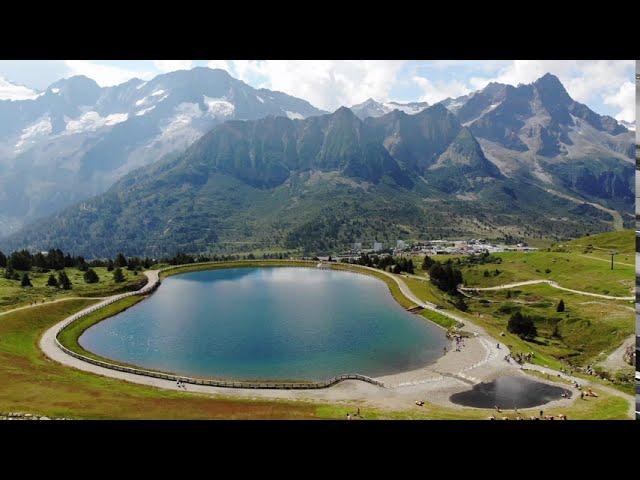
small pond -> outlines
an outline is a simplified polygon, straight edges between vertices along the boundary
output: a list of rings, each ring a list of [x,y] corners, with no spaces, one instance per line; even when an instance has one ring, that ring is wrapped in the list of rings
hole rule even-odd
[[[515,376],[502,376],[491,382],[477,384],[472,389],[454,394],[450,397],[450,401],[456,404],[469,407],[484,408],[491,408],[498,407],[503,409],[528,408],[542,405],[551,401],[563,398],[563,393],[571,397],[572,392],[568,389],[533,380],[525,377]]]

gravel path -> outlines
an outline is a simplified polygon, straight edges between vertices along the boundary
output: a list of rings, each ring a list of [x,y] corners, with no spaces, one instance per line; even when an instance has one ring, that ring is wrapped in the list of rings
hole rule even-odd
[[[500,285],[492,287],[460,287],[460,290],[467,291],[492,291],[512,288],[521,286],[539,284],[545,283],[554,288],[577,294],[606,299],[630,301],[635,300],[635,296],[622,297],[600,294],[576,290],[560,286],[557,282],[544,279],[540,279],[536,280],[532,280]]]
[[[111,297],[79,297],[75,296],[73,297],[66,297],[44,302],[40,302],[15,308],[8,310],[0,312],[0,316],[4,315],[18,311],[40,306],[45,305],[67,301],[74,300],[103,300]]]
[[[626,363],[623,359],[624,354],[626,350],[629,346],[634,346],[636,341],[635,335],[632,335],[627,339],[603,361],[598,364],[606,369],[615,370],[626,368],[631,368],[632,366]]]

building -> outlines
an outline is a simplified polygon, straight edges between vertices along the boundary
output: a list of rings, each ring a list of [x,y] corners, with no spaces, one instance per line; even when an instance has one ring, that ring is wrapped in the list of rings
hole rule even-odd
[[[358,251],[362,250],[362,243],[360,242],[354,242],[353,245],[353,249],[354,251]]]
[[[374,242],[373,245],[373,250],[374,252],[378,252],[382,250],[383,248],[383,244],[379,242]]]
[[[401,250],[406,248],[406,243],[402,240],[397,240],[396,249]]]

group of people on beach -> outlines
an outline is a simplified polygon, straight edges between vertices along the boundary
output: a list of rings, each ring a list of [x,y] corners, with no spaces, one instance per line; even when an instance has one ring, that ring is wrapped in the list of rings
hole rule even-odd
[[[522,365],[525,363],[530,362],[534,355],[534,352],[530,352],[525,354],[523,353],[516,353],[514,356],[510,353],[506,354],[503,358],[508,364],[512,360],[518,364]]]
[[[464,347],[465,346],[464,337],[458,334],[452,334],[448,337],[453,340],[455,344],[455,351],[460,352],[463,346]],[[445,348],[445,354],[446,352],[446,346]]]
[[[182,381],[178,379],[176,382],[176,384],[177,388],[182,389],[186,391],[186,384]]]

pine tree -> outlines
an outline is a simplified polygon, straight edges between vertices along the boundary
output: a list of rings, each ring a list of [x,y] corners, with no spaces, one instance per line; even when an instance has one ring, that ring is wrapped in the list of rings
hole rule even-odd
[[[121,268],[116,268],[114,271],[113,277],[115,282],[118,283],[125,281],[125,278]]]
[[[565,310],[565,305],[563,299],[561,299],[556,308],[556,311],[559,312],[564,312]]]
[[[61,270],[58,275],[58,283],[62,289],[66,290],[70,290],[72,288],[72,284],[68,276],[64,270]]]
[[[22,277],[21,284],[22,287],[32,287],[32,285],[29,277],[27,273],[24,273]]]
[[[88,269],[84,274],[83,276],[86,283],[90,284],[94,283],[98,283],[99,279],[98,275],[96,273],[93,269]]]
[[[7,262],[4,275],[6,279],[12,280],[14,279],[15,273],[13,268],[11,264],[11,262]]]
[[[114,270],[114,264],[113,260],[109,259],[107,263],[107,271],[111,272],[112,271]]]
[[[6,268],[7,264],[7,258],[5,255],[1,250],[0,253],[0,268]]]
[[[432,265],[433,265],[434,261],[432,258],[427,255],[426,254],[422,263],[422,270],[428,271]]]
[[[118,267],[123,268],[121,267],[126,267],[128,263],[126,258],[122,253],[118,253],[118,254],[115,261],[115,265]]]
[[[58,282],[53,274],[50,274],[48,278],[47,285],[51,287],[58,287]]]

